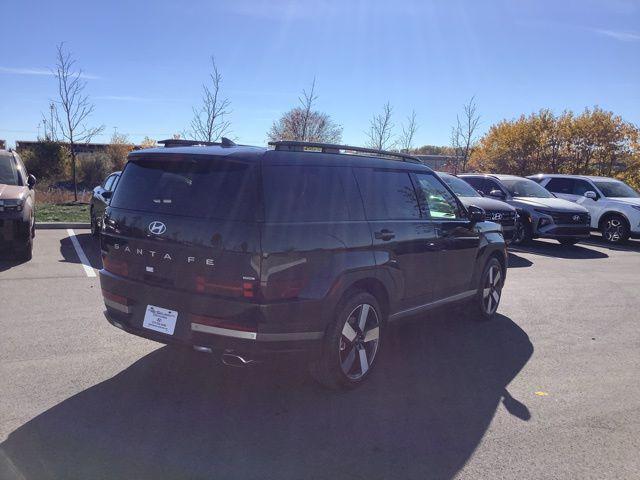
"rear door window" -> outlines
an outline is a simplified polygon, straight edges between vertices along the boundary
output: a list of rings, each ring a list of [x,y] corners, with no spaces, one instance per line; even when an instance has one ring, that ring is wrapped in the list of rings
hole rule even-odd
[[[107,191],[111,191],[115,178],[115,177],[116,176],[112,175],[105,180],[103,189],[104,188]]]
[[[111,207],[183,216],[229,220],[247,221],[255,219],[258,203],[256,165],[201,155],[187,156],[168,155],[163,157],[144,158],[130,160],[120,178],[118,186],[111,203]]]
[[[362,219],[362,202],[358,194],[351,167],[300,166],[296,165],[265,165],[263,169],[263,185],[265,204],[265,219],[269,222],[311,222],[342,221]]]
[[[365,168],[355,168],[355,172],[365,205],[366,215],[369,220],[396,220],[417,219],[421,217],[415,189],[411,181],[409,173],[394,171]]]
[[[464,181],[468,183],[478,191],[484,193],[485,193],[486,188],[485,187],[485,183],[486,183],[483,178],[479,177],[462,177]]]
[[[575,180],[567,178],[552,178],[545,186],[546,189],[552,192],[562,194],[574,194]]]

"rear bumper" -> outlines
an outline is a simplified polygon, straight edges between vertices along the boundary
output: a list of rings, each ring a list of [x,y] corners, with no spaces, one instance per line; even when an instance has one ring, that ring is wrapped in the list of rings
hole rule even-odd
[[[102,290],[127,299],[126,304],[119,303],[105,297],[105,317],[113,325],[135,335],[166,344],[176,344],[197,347],[205,347],[217,353],[228,351],[255,358],[281,354],[306,354],[312,356],[319,354],[324,333],[321,301],[296,301],[273,304],[260,304],[176,291],[129,280],[101,269],[100,278]],[[143,323],[147,304],[178,311],[178,316],[173,336],[144,328]],[[205,324],[195,316],[213,317],[231,322],[238,327]]]

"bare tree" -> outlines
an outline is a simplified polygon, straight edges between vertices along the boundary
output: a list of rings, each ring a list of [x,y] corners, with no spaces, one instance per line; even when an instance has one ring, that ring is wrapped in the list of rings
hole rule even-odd
[[[328,114],[315,110],[315,103],[318,97],[315,91],[315,77],[309,92],[303,90],[302,96],[298,99],[301,105],[300,107],[296,107],[283,114],[281,118],[274,122],[267,134],[269,141],[288,140],[325,143],[340,143],[342,138],[342,126],[334,122]]]
[[[193,112],[194,116],[191,122],[191,130],[190,134],[197,140],[209,142],[216,142],[230,130],[230,122],[225,118],[231,113],[230,108],[230,102],[228,98],[222,97],[221,88],[223,78],[218,69],[213,56],[210,56],[212,70],[209,76],[209,84],[203,84],[202,105],[198,108],[194,107]]]
[[[462,135],[460,122],[458,121],[456,126],[451,128],[450,143],[451,151],[452,149],[453,158],[450,163],[450,167],[454,175],[460,173],[460,159],[462,155]]]
[[[366,134],[368,138],[367,146],[379,150],[386,150],[392,148],[395,142],[392,142],[392,134],[394,126],[392,122],[392,115],[393,109],[388,101],[383,107],[382,113],[374,115],[370,121],[370,127]]]
[[[407,117],[407,123],[402,125],[402,133],[398,141],[399,146],[402,152],[409,153],[412,147],[414,138],[417,131],[418,127],[416,120],[416,115],[415,111],[412,111],[411,115]]]
[[[84,124],[94,110],[94,105],[90,103],[88,97],[84,92],[87,83],[83,79],[82,70],[78,69],[74,71],[76,63],[70,52],[64,50],[64,43],[60,43],[57,47],[57,61],[56,68],[53,73],[58,82],[58,100],[54,103],[53,114],[57,125],[62,136],[69,144],[72,165],[74,192],[74,198],[77,202],[77,178],[76,151],[75,147],[77,143],[89,143],[93,137],[101,133],[105,126],[93,127],[88,127]]]
[[[452,127],[451,142],[451,146],[454,151],[456,160],[454,164],[454,173],[462,172],[466,171],[469,160],[478,140],[477,135],[477,131],[480,121],[480,117],[477,111],[477,106],[474,95],[464,107],[463,117],[462,121],[458,115],[456,118],[456,126]]]
[[[56,109],[54,102],[50,102],[49,108],[49,112],[48,116],[43,113],[41,114],[42,118],[43,131],[43,135],[42,140],[50,142],[57,142],[58,140],[57,126],[55,113]]]

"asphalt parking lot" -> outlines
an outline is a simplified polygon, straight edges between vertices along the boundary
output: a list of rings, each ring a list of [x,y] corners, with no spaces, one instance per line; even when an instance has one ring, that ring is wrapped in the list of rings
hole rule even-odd
[[[211,356],[173,349],[126,334],[105,322],[97,276],[91,276],[100,263],[98,244],[85,231],[41,230],[37,235],[33,261],[21,264],[0,258],[0,479],[193,478],[221,479],[380,478],[567,478],[639,478],[640,460],[640,243],[611,249],[597,239],[570,249],[544,240],[512,253],[507,281],[497,319],[483,324],[446,310],[412,320],[390,332],[376,372],[363,387],[343,395],[316,387],[303,366],[282,361],[246,369],[224,368]],[[91,265],[82,266],[74,239]]]

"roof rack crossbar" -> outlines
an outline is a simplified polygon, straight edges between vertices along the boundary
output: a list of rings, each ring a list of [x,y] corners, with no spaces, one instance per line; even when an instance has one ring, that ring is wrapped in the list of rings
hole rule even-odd
[[[196,140],[182,139],[168,139],[159,141],[156,143],[164,145],[165,148],[171,147],[190,146],[196,146],[200,145],[205,146],[213,146],[232,147],[237,145],[233,141],[225,137],[222,137],[220,142],[212,142]]]
[[[393,152],[363,147],[335,144],[313,142],[293,141],[283,140],[285,141],[272,141],[267,144],[274,146],[276,150],[287,151],[303,151],[307,148],[315,148],[319,149],[324,153],[341,153],[341,151],[350,151],[360,153],[367,153],[399,159],[403,161],[418,163],[423,164],[420,160],[412,155],[400,152]]]

